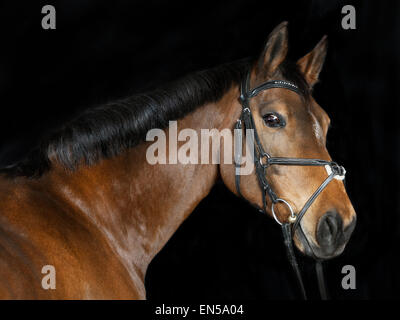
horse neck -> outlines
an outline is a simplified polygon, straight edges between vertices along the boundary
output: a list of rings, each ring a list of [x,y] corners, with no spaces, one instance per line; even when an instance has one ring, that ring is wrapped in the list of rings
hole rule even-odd
[[[133,278],[139,278],[143,283],[146,270],[153,257],[158,253],[179,226],[209,192],[218,177],[218,164],[149,164],[146,158],[146,151],[151,143],[145,142],[115,158],[104,160],[95,165],[80,168],[74,173],[67,174],[62,170],[53,173],[52,179],[61,191],[66,201],[87,218],[101,231],[130,273]],[[237,87],[229,90],[218,102],[204,105],[178,121],[178,130],[185,128],[193,129],[200,135],[200,129],[218,129],[231,128],[240,111],[240,107],[237,101]],[[164,130],[168,141],[169,135],[168,128]]]

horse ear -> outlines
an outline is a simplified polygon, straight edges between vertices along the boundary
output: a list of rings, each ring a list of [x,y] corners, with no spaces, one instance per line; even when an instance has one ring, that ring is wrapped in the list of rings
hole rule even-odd
[[[297,64],[300,70],[303,74],[308,84],[312,87],[318,80],[319,74],[323,66],[327,51],[327,37],[325,34],[313,50],[297,61]]]
[[[277,26],[270,34],[262,54],[259,59],[257,64],[256,73],[262,73],[263,76],[271,77],[275,72],[281,63],[285,60],[288,49],[288,33],[287,26],[288,22],[284,21]]]

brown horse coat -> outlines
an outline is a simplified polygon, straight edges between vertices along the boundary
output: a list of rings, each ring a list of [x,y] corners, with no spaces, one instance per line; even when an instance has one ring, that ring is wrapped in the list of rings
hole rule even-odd
[[[0,175],[0,298],[7,299],[146,299],[144,280],[148,265],[184,220],[210,191],[216,180],[221,176],[228,188],[234,192],[234,165],[198,164],[150,165],[146,159],[146,151],[150,143],[144,142],[117,155],[90,165],[81,164],[74,170],[69,170],[57,161],[57,155],[50,155],[52,169],[35,178]],[[296,156],[305,154],[319,158],[329,158],[324,141],[329,121],[324,111],[312,100],[311,108],[307,109],[300,98],[293,93],[283,89],[272,89],[258,98],[259,107],[253,111],[263,142],[274,155]],[[192,128],[200,135],[200,129],[232,129],[242,109],[238,101],[239,89],[234,83],[218,101],[202,105],[179,120],[177,129]],[[277,191],[285,194],[293,203],[294,208],[298,209],[314,188],[323,180],[324,169],[287,168],[271,172],[271,181]],[[311,242],[317,246],[314,233],[319,219],[325,211],[332,207],[338,208],[345,226],[351,223],[355,214],[341,182],[336,181],[328,187],[307,214],[302,225]],[[271,34],[262,58],[252,73],[252,84],[274,77],[282,77],[277,68],[285,59],[287,48],[286,24],[281,24]],[[309,84],[316,83],[326,49],[324,39],[312,52],[297,63]],[[288,122],[287,131],[274,131],[262,124],[262,115],[268,105],[294,121]],[[243,178],[244,194],[249,201],[261,205],[261,195],[254,174]],[[43,266],[54,266],[56,273],[56,289],[43,289],[42,282],[47,273],[42,273]],[[280,145],[295,146],[279,149],[275,141],[281,141]],[[315,125],[320,127],[319,138],[315,134]],[[295,239],[299,249],[303,250],[303,243]],[[295,139],[301,139],[308,142],[307,147]],[[290,140],[283,134],[293,134]],[[210,152],[222,153],[222,148]],[[168,129],[164,130],[168,141]]]

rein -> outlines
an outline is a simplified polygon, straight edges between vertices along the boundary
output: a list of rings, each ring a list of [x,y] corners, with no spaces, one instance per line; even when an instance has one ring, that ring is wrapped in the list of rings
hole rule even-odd
[[[293,236],[297,230],[305,235],[300,225],[302,219],[309,208],[320,194],[333,179],[343,180],[346,172],[343,167],[334,162],[320,159],[291,158],[285,157],[272,157],[263,147],[258,134],[250,108],[250,100],[262,91],[274,88],[280,88],[287,89],[302,95],[301,90],[294,84],[285,80],[277,80],[269,81],[260,85],[253,89],[249,88],[250,78],[250,71],[241,83],[239,100],[242,106],[242,112],[240,118],[236,121],[235,129],[239,129],[236,142],[235,157],[235,181],[237,193],[243,198],[240,188],[240,174],[241,166],[243,134],[242,129],[252,129],[254,134],[254,139],[250,137],[251,141],[254,145],[254,153],[253,158],[255,166],[255,171],[262,194],[263,212],[267,214],[267,195],[271,201],[271,208],[272,214],[276,222],[281,226],[288,259],[296,275],[303,298],[307,299],[306,292],[300,270],[298,265],[293,247]],[[267,168],[272,165],[303,166],[324,166],[328,172],[328,176],[309,198],[299,212],[295,213],[289,202],[278,197],[270,185],[267,179]],[[322,262],[314,256],[316,260],[316,271],[321,298],[325,301],[328,297],[323,274]],[[287,221],[280,221],[275,212],[275,204],[282,203],[286,205],[290,212]]]

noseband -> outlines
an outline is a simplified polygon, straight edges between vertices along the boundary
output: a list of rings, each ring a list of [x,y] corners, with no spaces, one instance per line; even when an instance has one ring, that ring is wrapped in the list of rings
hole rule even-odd
[[[252,135],[250,138],[254,146],[254,157],[255,171],[262,194],[263,212],[267,214],[267,195],[271,201],[271,210],[274,218],[279,225],[281,225],[285,244],[287,250],[288,258],[296,274],[302,294],[304,299],[306,299],[306,293],[293,248],[293,237],[296,231],[303,232],[300,223],[305,214],[314,201],[334,178],[343,180],[345,175],[345,169],[334,162],[318,159],[293,158],[283,157],[272,157],[263,147],[258,134],[250,108],[250,100],[262,91],[274,88],[281,88],[293,91],[301,96],[304,95],[297,85],[285,80],[277,80],[269,81],[260,85],[253,89],[250,89],[250,73],[248,73],[241,85],[241,92],[239,100],[242,106],[242,112],[240,117],[235,126],[237,130],[237,135],[235,157],[235,181],[237,193],[243,198],[240,188],[240,174],[242,151],[242,129],[252,129],[254,134],[254,141]],[[328,172],[328,176],[309,198],[299,212],[295,213],[289,202],[280,198],[276,195],[267,179],[267,168],[273,165],[300,166],[324,166]],[[327,299],[322,270],[322,266],[318,258],[316,267],[321,297]],[[280,221],[277,216],[275,210],[275,204],[282,203],[288,207],[290,214],[287,218],[287,221]]]

